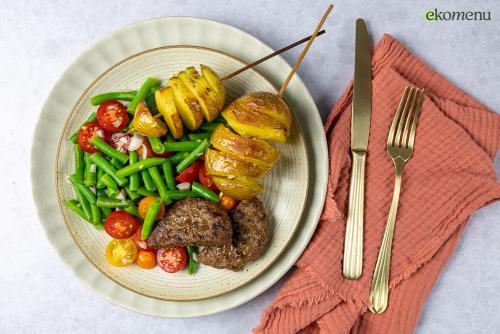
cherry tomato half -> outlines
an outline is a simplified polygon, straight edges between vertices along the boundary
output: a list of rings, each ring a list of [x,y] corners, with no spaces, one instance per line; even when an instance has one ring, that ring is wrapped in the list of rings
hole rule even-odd
[[[124,211],[114,211],[107,217],[104,224],[104,228],[107,233],[112,237],[116,239],[125,239],[131,237],[137,230],[139,225],[135,217],[131,215]]]
[[[147,244],[147,238],[146,240],[142,239],[141,235],[142,225],[139,225],[139,226],[135,234],[134,233],[134,238],[137,246],[139,250],[142,250],[156,253],[156,249],[152,248],[149,248]]]
[[[109,134],[96,122],[88,122],[83,125],[79,131],[77,137],[77,142],[80,146],[85,152],[92,153],[99,152],[99,149],[94,146],[90,142],[93,136],[97,136],[101,137],[105,141],[109,141]]]
[[[135,242],[130,238],[126,239],[113,239],[107,244],[105,255],[109,263],[114,266],[121,267],[127,266],[133,263],[137,256],[137,248]]]
[[[140,217],[144,220],[150,207],[152,202],[158,197],[154,196],[147,196],[142,199],[139,203],[138,209]],[[160,206],[160,210],[156,217],[156,221],[162,218],[165,212],[165,207],[163,204]]]
[[[201,162],[197,160],[186,169],[177,176],[176,175],[175,180],[179,183],[187,182],[192,183],[193,181],[197,180],[199,174],[199,170],[202,163]]]
[[[218,189],[215,184],[214,184],[211,176],[206,173],[206,168],[204,163],[203,162],[200,166],[199,171],[199,179],[200,183],[204,185],[206,187],[214,191],[218,190]]]
[[[137,149],[137,153],[139,157],[143,159],[148,158],[154,157],[155,154],[154,153],[147,137],[145,137],[144,136],[142,145]]]
[[[122,129],[128,124],[129,120],[128,112],[123,104],[118,101],[114,100],[110,100],[103,103],[98,107],[97,114],[97,118],[98,122],[105,130],[112,131],[117,131]]]
[[[155,267],[157,263],[157,257],[156,252],[147,251],[143,250],[139,250],[135,262],[138,267],[145,269],[151,269]]]
[[[120,132],[116,132],[111,135],[111,136],[109,141],[111,146],[112,146],[122,153],[127,153],[131,140],[131,136],[126,134],[127,133]]]
[[[179,271],[183,269],[187,262],[187,255],[186,251],[184,247],[170,247],[166,248],[162,248],[158,251],[157,256],[158,265],[165,271],[169,273],[174,273]]]

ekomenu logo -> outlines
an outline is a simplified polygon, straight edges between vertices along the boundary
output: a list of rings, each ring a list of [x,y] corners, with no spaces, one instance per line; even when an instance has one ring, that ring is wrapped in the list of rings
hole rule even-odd
[[[491,21],[491,13],[488,11],[441,11],[436,8],[432,10],[426,10],[424,13],[424,19],[428,21]]]

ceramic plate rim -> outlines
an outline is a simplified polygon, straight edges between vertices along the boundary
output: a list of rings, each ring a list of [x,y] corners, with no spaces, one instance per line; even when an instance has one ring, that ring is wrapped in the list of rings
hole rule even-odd
[[[309,146],[309,160],[315,162],[311,168],[310,185],[314,184],[311,180],[319,182],[308,193],[306,214],[302,216],[301,227],[293,237],[287,248],[291,252],[283,254],[276,261],[277,266],[269,268],[256,279],[239,289],[221,296],[197,302],[171,302],[154,299],[132,293],[109,280],[90,264],[77,249],[68,248],[68,236],[60,235],[60,226],[51,226],[51,221],[54,217],[55,198],[46,198],[43,194],[56,182],[37,179],[37,173],[44,168],[52,170],[55,151],[49,160],[53,163],[47,163],[47,157],[39,153],[42,147],[36,138],[43,138],[57,142],[59,131],[55,137],[44,133],[44,127],[48,121],[57,116],[50,112],[50,105],[62,89],[62,84],[72,74],[77,73],[85,59],[95,56],[95,52],[107,42],[116,41],[127,32],[138,32],[155,26],[170,27],[177,25],[189,26],[189,35],[182,36],[182,43],[176,40],[177,36],[162,36],[162,41],[149,41],[149,48],[166,45],[179,44],[195,44],[226,52],[241,59],[245,62],[250,62],[255,59],[246,59],[252,55],[256,58],[272,52],[270,47],[250,34],[238,28],[212,20],[192,17],[163,17],[137,22],[123,27],[98,40],[91,45],[64,71],[59,79],[54,85],[43,106],[36,126],[31,154],[31,165],[32,191],[39,218],[47,238],[60,258],[74,274],[101,296],[114,303],[135,312],[165,317],[185,318],[213,314],[233,308],[254,298],[266,290],[287,272],[304,250],[312,236],[321,214],[326,194],[328,171],[328,151],[322,123],[318,110],[309,92],[298,75],[293,78],[288,88],[296,93],[300,93],[300,97],[285,93],[285,97],[304,107],[311,115],[301,117],[306,129],[304,136],[306,143],[310,143],[314,133],[315,147]],[[268,63],[259,64],[260,72],[273,83],[284,78],[291,68],[282,57],[278,56]],[[222,31],[233,39],[244,40],[246,44],[237,49],[225,40],[209,41],[198,41],[195,34],[201,26],[215,31]],[[128,50],[128,55],[136,53],[141,50]],[[70,237],[73,246],[77,246]],[[57,101],[62,104],[66,101]],[[317,133],[320,128],[321,134]]]

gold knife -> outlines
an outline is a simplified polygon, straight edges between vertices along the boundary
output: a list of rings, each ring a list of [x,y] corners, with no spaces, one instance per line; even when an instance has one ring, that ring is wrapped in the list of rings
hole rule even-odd
[[[345,236],[343,264],[343,274],[346,279],[357,279],[362,275],[363,253],[363,232],[364,210],[365,166],[365,160],[367,152],[370,125],[371,111],[371,62],[370,41],[366,25],[364,19],[357,19],[356,24],[355,63],[353,96],[351,130],[351,141],[352,165],[349,194],[348,213]]]

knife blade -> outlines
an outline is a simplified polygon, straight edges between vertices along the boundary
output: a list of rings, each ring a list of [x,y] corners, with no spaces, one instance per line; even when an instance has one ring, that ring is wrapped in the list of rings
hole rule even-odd
[[[366,25],[364,19],[358,19],[356,23],[355,66],[352,110],[351,131],[351,150],[367,152],[370,125],[371,111],[371,62],[370,41]]]
[[[371,113],[371,63],[370,40],[364,19],[356,19],[355,63],[351,128],[351,142],[352,164],[349,194],[348,214],[346,226],[344,249],[343,268],[343,275],[348,279],[358,279],[362,273],[363,249],[364,196],[365,163],[369,136]]]

